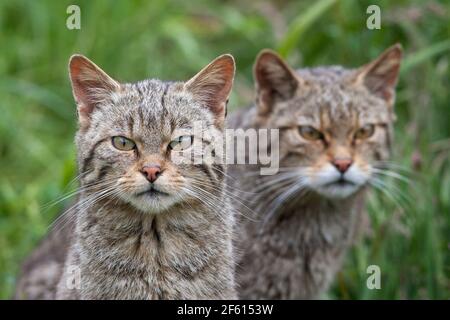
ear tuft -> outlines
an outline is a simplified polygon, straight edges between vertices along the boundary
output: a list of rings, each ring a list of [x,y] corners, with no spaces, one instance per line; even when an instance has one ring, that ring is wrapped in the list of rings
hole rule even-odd
[[[357,72],[354,80],[356,84],[363,85],[372,93],[386,101],[389,106],[393,106],[395,99],[395,88],[398,81],[398,77],[399,73],[402,56],[402,48],[400,44],[396,44],[386,50],[376,59],[360,68]]]
[[[292,98],[296,91],[301,81],[301,79],[296,75],[295,71],[290,68],[277,53],[268,49],[264,49],[259,53],[254,66],[254,76],[256,84],[257,98],[257,102],[260,114],[267,114],[272,110],[273,104],[276,100],[286,100]]]
[[[215,115],[218,124],[222,126],[226,113],[226,104],[232,88],[235,72],[235,62],[233,56],[229,54],[224,54],[215,59],[192,78],[184,84],[184,89],[189,92]]]
[[[79,120],[81,125],[87,125],[89,121],[89,117],[95,106],[109,97],[112,93],[120,90],[120,84],[107,75],[107,74],[87,58],[82,55],[77,54],[71,56],[69,63],[69,71],[72,87],[73,95],[78,107]]]

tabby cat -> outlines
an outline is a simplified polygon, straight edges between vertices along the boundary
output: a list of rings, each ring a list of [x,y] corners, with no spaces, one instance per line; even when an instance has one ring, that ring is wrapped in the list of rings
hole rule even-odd
[[[69,64],[73,93],[78,107],[79,129],[76,135],[80,186],[76,205],[64,216],[25,264],[15,298],[38,299],[235,299],[232,235],[234,216],[225,192],[225,167],[219,163],[194,163],[187,161],[192,154],[202,152],[204,144],[213,143],[222,139],[207,141],[191,132],[195,122],[202,122],[207,135],[219,138],[223,135],[227,100],[231,90],[235,71],[234,58],[228,54],[220,56],[187,82],[165,82],[158,80],[146,80],[131,84],[123,84],[114,80],[88,59],[80,55],[73,55]]]
[[[236,244],[239,255],[237,272],[238,294],[241,299],[301,299],[319,298],[328,288],[364,218],[362,211],[366,191],[370,185],[379,186],[380,175],[384,174],[391,148],[394,117],[394,98],[402,52],[400,45],[394,45],[375,60],[357,69],[348,69],[338,66],[293,70],[276,54],[268,50],[261,52],[255,64],[254,73],[256,84],[256,104],[233,114],[229,120],[229,125],[234,128],[279,129],[279,172],[275,175],[261,176],[259,170],[261,166],[233,166],[230,171],[233,178],[229,181],[232,190],[238,190],[241,201],[235,203],[240,211],[246,210],[242,203],[251,203],[250,207],[256,216],[251,219],[241,219]]]

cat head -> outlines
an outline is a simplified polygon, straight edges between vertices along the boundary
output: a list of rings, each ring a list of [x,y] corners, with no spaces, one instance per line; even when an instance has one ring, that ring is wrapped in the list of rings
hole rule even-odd
[[[75,55],[70,58],[69,69],[73,92],[77,105],[79,128],[76,138],[81,185],[82,190],[89,195],[92,202],[96,199],[109,199],[126,203],[143,212],[158,213],[178,204],[200,201],[210,186],[209,194],[215,195],[223,181],[223,169],[218,164],[194,163],[190,157],[205,150],[204,145],[218,143],[219,139],[204,139],[204,137],[219,137],[223,136],[227,100],[231,90],[235,71],[234,58],[230,55],[222,55],[213,61],[187,82],[165,82],[158,80],[146,80],[135,83],[120,83],[109,76],[91,61],[80,55]],[[197,123],[201,123],[202,132],[196,132],[192,129]]]
[[[331,198],[345,198],[359,190],[370,182],[379,167],[389,156],[394,115],[395,87],[397,82],[402,53],[401,46],[397,44],[388,49],[373,61],[357,69],[345,69],[341,67],[323,67],[294,71],[275,52],[265,50],[259,54],[254,69],[257,97],[256,96],[257,111],[256,126],[280,129],[280,170],[294,171],[299,175],[301,188],[312,190],[323,196]]]

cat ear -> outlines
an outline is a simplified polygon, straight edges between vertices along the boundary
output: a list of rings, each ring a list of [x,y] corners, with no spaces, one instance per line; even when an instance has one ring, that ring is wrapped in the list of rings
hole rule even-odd
[[[402,55],[402,48],[400,44],[396,44],[386,50],[375,60],[363,66],[358,70],[354,80],[357,84],[365,86],[370,92],[386,101],[389,106],[393,106],[395,98],[395,87],[397,83]]]
[[[268,114],[272,109],[273,105],[276,100],[286,100],[292,98],[300,84],[303,80],[299,78],[296,74],[283,60],[279,55],[272,51],[267,49],[265,49],[259,53],[254,66],[254,76],[256,84],[256,90],[258,110],[260,115]]]
[[[200,101],[213,112],[219,125],[223,124],[226,113],[226,105],[232,88],[235,71],[235,64],[233,56],[228,54],[224,54],[215,59],[192,78],[184,84],[184,89],[190,92],[194,97]]]
[[[120,84],[109,76],[91,61],[82,55],[73,55],[70,59],[69,66],[69,70],[72,87],[73,95],[78,107],[78,114],[81,127],[82,126],[88,125],[91,112],[93,111],[96,105],[110,97],[111,93],[120,91]]]

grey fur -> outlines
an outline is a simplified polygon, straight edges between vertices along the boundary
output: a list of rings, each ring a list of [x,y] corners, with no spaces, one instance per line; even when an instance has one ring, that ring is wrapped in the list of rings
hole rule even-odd
[[[226,55],[218,58],[200,74],[201,83],[190,82],[188,89],[183,82],[165,82],[157,80],[146,80],[132,84],[118,84],[85,58],[76,55],[71,61],[72,81],[80,119],[80,128],[76,136],[81,189],[75,207],[67,212],[62,228],[58,223],[25,265],[16,293],[16,298],[31,299],[235,299],[232,235],[235,216],[225,193],[224,175],[207,164],[195,165],[186,163],[174,164],[167,147],[177,129],[190,127],[194,121],[202,121],[209,134],[220,137],[223,133],[224,109],[225,101],[215,101],[214,109],[204,103],[205,99],[192,91],[196,84],[200,86],[212,83],[207,94],[214,94],[215,87],[226,87],[222,95],[228,96],[234,74],[234,62],[232,56]],[[139,171],[142,165],[158,162],[163,170],[154,187],[170,195],[140,195],[142,190],[146,191],[149,184]],[[121,151],[114,148],[111,142],[111,136],[125,136],[134,140],[138,146],[137,151]],[[73,265],[80,270],[81,282],[79,287],[71,288]],[[90,197],[108,184],[112,191],[89,203]],[[157,184],[162,178],[166,182]],[[201,181],[203,192],[198,186]]]
[[[389,158],[394,115],[393,110],[393,93],[401,57],[400,47],[396,46],[386,51],[379,59],[357,70],[345,69],[341,67],[323,67],[293,71],[274,53],[266,51],[260,54],[255,67],[257,103],[249,108],[240,110],[233,114],[229,120],[230,128],[272,128],[280,130],[280,172],[273,176],[259,176],[260,166],[232,166],[229,171],[232,177],[229,181],[230,189],[240,197],[240,201],[234,201],[239,211],[249,212],[242,203],[250,207],[253,214],[250,219],[240,218],[236,246],[238,254],[237,279],[239,297],[245,299],[308,299],[319,298],[327,290],[340,266],[347,250],[364,225],[364,196],[372,175],[371,171],[378,161],[383,161]],[[355,160],[369,178],[350,194],[336,197],[324,194],[311,183],[316,175],[337,155],[344,153]],[[366,123],[375,123],[375,134],[367,140],[355,142],[351,138],[360,125]],[[299,125],[312,126],[322,131],[325,139],[316,141],[308,141],[299,134]]]

